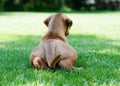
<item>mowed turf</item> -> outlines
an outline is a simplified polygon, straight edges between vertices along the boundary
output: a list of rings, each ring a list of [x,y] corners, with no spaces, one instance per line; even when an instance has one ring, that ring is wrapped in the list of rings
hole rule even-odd
[[[58,68],[56,69],[42,70],[38,70],[34,68],[30,65],[29,58],[30,53],[33,48],[39,43],[41,38],[46,34],[47,28],[44,24],[43,21],[50,15],[55,13],[0,13],[0,86],[120,86],[120,12],[105,12],[103,13],[73,13],[67,14],[73,21],[73,25],[71,29],[70,30],[70,35],[67,37],[70,44],[72,46],[75,48],[78,54],[78,59],[75,64],[75,66],[85,68],[82,70],[67,70]]]

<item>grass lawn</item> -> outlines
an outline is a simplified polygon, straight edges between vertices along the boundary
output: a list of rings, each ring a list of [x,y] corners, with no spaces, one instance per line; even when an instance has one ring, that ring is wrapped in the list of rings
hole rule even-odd
[[[71,70],[57,69],[41,70],[37,70],[32,67],[29,62],[29,56],[31,51],[40,41],[40,40],[47,30],[47,27],[43,24],[43,20],[53,13],[0,13],[0,86],[120,86],[120,12],[109,12],[107,13],[73,13],[67,14],[73,21],[73,25],[71,29],[70,30],[70,35],[67,37],[69,42],[76,50],[78,54],[78,59],[76,63],[75,62],[75,66],[84,68],[85,69],[81,71],[75,70],[69,71]]]

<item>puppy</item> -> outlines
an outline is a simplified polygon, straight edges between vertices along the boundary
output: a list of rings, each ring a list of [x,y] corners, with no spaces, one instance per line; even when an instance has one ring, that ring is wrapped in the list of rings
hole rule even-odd
[[[30,57],[30,61],[33,66],[37,68],[43,69],[52,68],[56,68],[54,67],[58,66],[62,68],[69,69],[77,69],[77,68],[73,66],[73,65],[77,59],[77,54],[75,50],[69,45],[67,40],[66,37],[66,36],[70,34],[69,33],[68,29],[72,26],[72,20],[69,19],[66,15],[60,14],[57,14],[53,15],[47,18],[44,22],[44,23],[48,28],[48,30],[46,34],[42,39],[40,44],[32,50]]]

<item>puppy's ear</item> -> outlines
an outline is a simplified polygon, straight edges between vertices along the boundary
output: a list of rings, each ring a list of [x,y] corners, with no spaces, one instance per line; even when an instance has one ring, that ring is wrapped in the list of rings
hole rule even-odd
[[[68,18],[65,20],[65,24],[67,28],[67,29],[71,27],[72,25],[72,20]]]
[[[49,22],[52,16],[49,16],[48,18],[43,21],[46,26],[50,25],[49,24]]]

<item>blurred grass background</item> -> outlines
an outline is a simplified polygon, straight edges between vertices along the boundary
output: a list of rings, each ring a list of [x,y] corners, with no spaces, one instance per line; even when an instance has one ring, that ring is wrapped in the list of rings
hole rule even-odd
[[[78,59],[76,63],[75,62],[75,66],[81,67],[81,66],[85,69],[81,71],[75,70],[70,71],[66,70],[60,69],[51,70],[53,69],[45,70],[37,70],[32,67],[29,62],[29,56],[32,49],[39,43],[41,38],[46,34],[47,28],[44,24],[43,21],[50,15],[55,13],[50,13],[22,12],[2,12],[2,14],[0,14],[0,86],[119,86],[120,84],[120,50],[120,12],[104,12],[98,13],[94,12],[90,13],[64,13],[67,15],[73,20],[73,25],[70,30],[70,35],[67,37],[70,44],[72,46],[75,48],[78,54]]]

